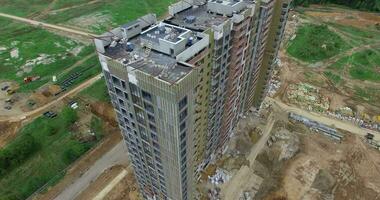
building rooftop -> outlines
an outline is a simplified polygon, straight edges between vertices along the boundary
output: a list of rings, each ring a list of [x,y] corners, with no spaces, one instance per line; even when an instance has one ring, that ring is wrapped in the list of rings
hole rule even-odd
[[[199,30],[203,31],[209,28],[214,25],[217,26],[221,24],[228,19],[228,18],[224,16],[211,13],[210,14],[207,10],[207,6],[206,4],[198,7],[192,7],[176,14],[170,18],[167,19],[166,22],[177,25],[178,26],[183,26],[190,29],[195,30]]]
[[[173,84],[186,75],[192,70],[192,68],[183,64],[179,63],[176,59],[170,56],[154,50],[149,50],[145,48],[141,45],[141,37],[136,37],[126,43],[120,42],[117,43],[116,46],[106,46],[104,55],[120,62],[126,67],[132,67],[132,70],[139,70],[169,83]]]
[[[167,24],[161,23],[157,26],[155,26],[141,33],[141,37],[154,43],[159,43],[160,39],[175,43],[185,38],[181,38],[181,35],[186,32],[190,31],[179,27],[169,25]]]

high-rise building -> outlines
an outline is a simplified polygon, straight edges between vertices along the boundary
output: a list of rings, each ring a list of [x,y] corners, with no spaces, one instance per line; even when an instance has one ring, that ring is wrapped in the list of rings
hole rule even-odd
[[[149,14],[102,35],[95,42],[112,103],[115,109],[122,134],[128,148],[130,161],[133,166],[140,189],[145,199],[166,199],[179,200],[196,199],[195,184],[199,176],[199,172],[219,153],[223,150],[240,116],[253,106],[257,107],[264,98],[266,86],[275,62],[285,23],[288,8],[282,0],[267,0],[256,3],[248,0],[187,0],[178,2],[169,6],[169,16],[161,21],[157,21],[155,15]]]

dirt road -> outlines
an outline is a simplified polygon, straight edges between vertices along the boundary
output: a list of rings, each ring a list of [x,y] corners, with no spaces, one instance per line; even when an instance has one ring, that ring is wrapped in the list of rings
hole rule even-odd
[[[16,122],[24,120],[30,118],[34,117],[35,115],[39,115],[50,107],[52,106],[66,97],[74,95],[78,93],[84,89],[88,87],[101,78],[101,74],[98,75],[86,81],[75,88],[69,91],[53,101],[52,101],[45,105],[29,112],[26,112],[21,115],[9,117],[9,116],[4,117],[0,118],[0,121]]]
[[[101,200],[105,198],[103,197],[106,197],[108,193],[110,193],[113,188],[124,178],[127,176],[128,172],[127,170],[123,169],[109,184],[94,197],[93,200]]]
[[[77,30],[70,28],[55,25],[42,22],[25,18],[20,17],[3,13],[0,13],[0,16],[3,17],[14,20],[22,22],[36,26],[39,26],[45,28],[57,30],[65,32],[82,36],[92,39],[93,38],[98,37],[100,36],[90,33],[88,33],[83,31]]]
[[[249,166],[242,166],[237,173],[233,176],[231,180],[222,186],[222,199],[239,199],[240,195],[245,191],[254,188],[259,188],[261,183],[263,180],[262,178],[254,174],[254,165],[256,158],[265,146],[269,137],[275,122],[273,115],[270,115],[266,126],[262,136],[252,149],[248,156]]]
[[[266,101],[272,102],[279,106],[282,109],[288,112],[292,112],[296,114],[301,115],[310,119],[324,124],[330,126],[350,132],[356,134],[360,136],[364,136],[368,133],[371,133],[375,135],[375,140],[380,141],[380,133],[379,133],[375,131],[363,128],[361,128],[353,124],[336,119],[321,115],[317,113],[313,113],[296,107],[287,105],[279,100],[268,97],[267,97]]]
[[[98,176],[102,174],[103,171],[113,166],[120,164],[124,164],[128,162],[127,149],[123,140],[115,146],[115,147],[105,154],[90,167],[80,178],[76,180],[69,186],[64,189],[54,200],[60,200],[64,199],[66,200],[70,200],[74,199],[94,181]]]
[[[255,145],[249,155],[247,159],[249,160],[250,164],[251,168],[252,167],[257,156],[261,151],[264,147],[270,135],[272,129],[275,122],[275,120],[272,113],[272,115],[269,116],[267,124],[264,131],[263,130],[263,134],[260,139]]]

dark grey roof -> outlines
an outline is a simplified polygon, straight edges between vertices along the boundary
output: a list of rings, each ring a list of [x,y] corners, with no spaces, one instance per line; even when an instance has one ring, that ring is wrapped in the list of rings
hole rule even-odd
[[[128,28],[135,25],[139,23],[139,20],[135,20],[131,21],[121,26],[123,28]]]

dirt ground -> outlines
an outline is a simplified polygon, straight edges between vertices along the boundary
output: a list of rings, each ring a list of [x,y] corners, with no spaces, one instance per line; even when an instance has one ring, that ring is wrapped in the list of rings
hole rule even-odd
[[[4,146],[15,137],[18,131],[21,126],[22,125],[18,122],[0,122],[0,148],[2,148]]]
[[[142,198],[139,193],[138,186],[133,173],[128,173],[126,177],[119,182],[108,194],[104,199],[107,200],[142,200]]]
[[[361,105],[363,109],[361,109],[359,115],[366,114],[373,116],[380,114],[380,108],[378,104],[374,102],[367,102],[355,96],[356,87],[364,88],[368,87],[377,88],[379,87],[378,83],[366,81],[353,80],[347,73],[341,76],[344,81],[339,84],[332,83],[324,74],[325,68],[336,62],[338,58],[342,57],[367,48],[366,46],[358,46],[349,51],[345,52],[326,60],[313,64],[306,63],[289,56],[286,52],[286,47],[289,41],[294,35],[298,27],[306,23],[311,23],[332,22],[347,26],[353,26],[364,29],[375,30],[375,26],[380,24],[380,16],[376,13],[371,13],[332,7],[327,7],[315,5],[305,9],[304,13],[300,13],[293,11],[290,12],[283,43],[283,47],[278,54],[281,61],[280,68],[279,78],[282,84],[275,96],[281,99],[283,102],[288,103],[286,96],[286,92],[290,84],[307,83],[318,87],[323,95],[329,98],[330,102],[330,112],[343,107],[349,107],[356,110],[357,105]]]
[[[26,98],[24,97],[28,96],[24,94],[20,94],[16,93],[12,95],[8,95],[6,90],[4,91],[0,90],[0,116],[5,116],[3,117],[21,114],[23,113],[22,107],[26,102]],[[7,81],[5,82],[0,82],[0,86],[2,89],[5,85],[10,87],[10,89],[14,89],[18,88],[17,84],[13,82],[9,82]],[[14,103],[8,103],[4,101],[9,100],[12,99],[13,102],[14,100]],[[9,110],[4,108],[9,105],[12,108]]]
[[[368,28],[380,23],[380,16],[376,13],[363,12],[354,10],[345,10],[337,8],[335,8],[333,12],[327,10],[323,10],[325,7],[317,5],[313,5],[312,4],[311,9],[323,9],[320,11],[306,11],[305,14],[316,17],[320,18],[325,21],[329,21],[337,23],[344,25],[353,26],[359,28]]]
[[[380,152],[368,146],[358,137],[347,133],[344,140],[340,143],[335,142],[328,138],[318,134],[312,133],[298,125],[289,133],[298,138],[300,142],[298,153],[292,158],[288,160],[279,161],[279,153],[278,149],[280,145],[276,143],[272,147],[268,148],[259,156],[258,161],[261,165],[256,168],[256,173],[264,177],[264,182],[255,199],[265,199],[270,200],[274,199],[305,200],[329,199],[342,200],[372,200],[380,198]]]

